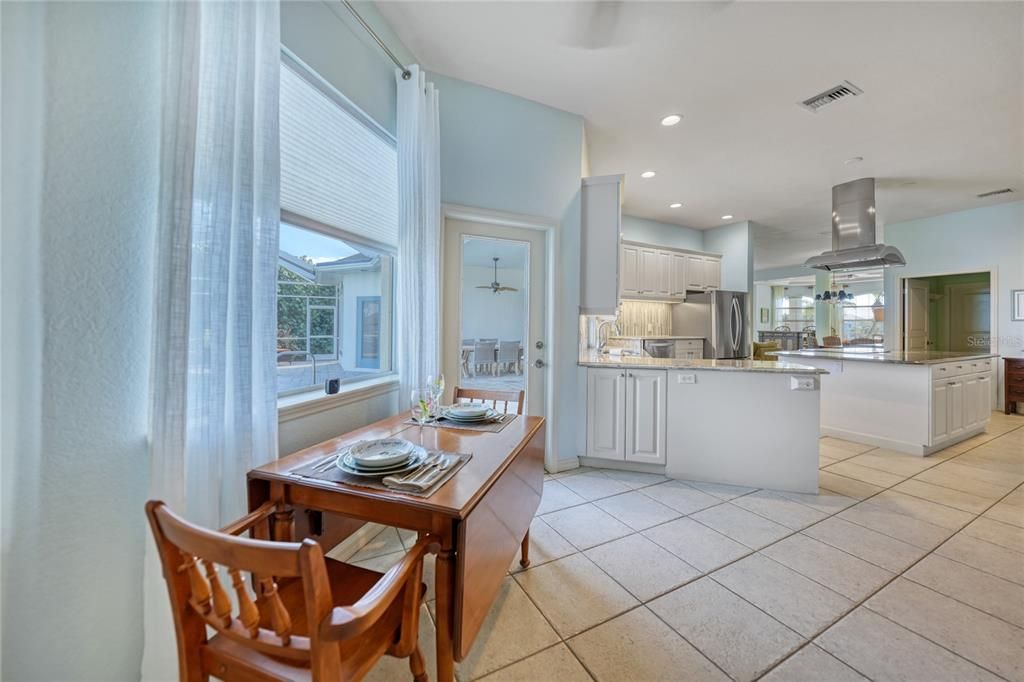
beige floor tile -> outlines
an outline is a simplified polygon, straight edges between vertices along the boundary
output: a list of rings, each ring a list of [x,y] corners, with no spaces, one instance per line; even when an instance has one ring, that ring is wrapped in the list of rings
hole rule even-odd
[[[975,518],[974,514],[892,490],[886,490],[867,501],[871,504],[952,530],[958,530]]]
[[[833,517],[804,530],[802,533],[892,572],[900,572],[924,555],[925,550],[857,524]]]
[[[820,636],[815,643],[851,667],[873,680],[915,682],[996,682],[999,678],[905,628],[861,607],[853,612]]]
[[[563,537],[579,549],[583,550],[611,540],[631,534],[633,530],[591,503],[550,513],[543,517],[544,521]]]
[[[591,677],[565,644],[560,643],[509,666],[492,673],[481,679],[487,682],[536,682],[540,680],[556,680],[560,682],[592,682]]]
[[[839,594],[760,554],[755,554],[716,571],[711,577],[792,629],[810,638],[836,620],[855,604]]]
[[[578,551],[575,547],[552,528],[542,519],[542,518],[538,517],[532,521],[530,528],[530,568],[570,555]],[[517,554],[511,565],[510,571],[515,572],[528,569],[523,569],[519,562],[521,554]]]
[[[819,447],[819,455],[837,461],[842,461],[853,457],[860,453],[828,445],[820,444]]]
[[[512,577],[506,577],[482,625],[469,654],[457,667],[458,680],[472,680],[548,647],[558,642],[559,637],[520,586]]]
[[[581,554],[575,554],[528,571],[516,574],[515,578],[563,638],[567,638],[636,606],[639,602],[591,561]]]
[[[876,449],[876,446],[872,445],[859,443],[852,441],[827,436],[819,439],[819,445],[838,449],[855,454],[859,454],[867,451]]]
[[[631,487],[619,481],[614,480],[597,471],[564,478],[559,482],[586,500],[591,501],[629,491]]]
[[[570,640],[569,645],[599,682],[621,682],[629,680],[649,682],[706,681],[725,682],[729,679],[705,657],[645,607],[639,607]]]
[[[1024,487],[1018,487],[1017,489],[1010,493],[1004,498],[1002,499],[1000,503],[1024,508]]]
[[[937,554],[931,554],[920,561],[903,575],[907,578],[987,613],[1024,628],[1024,587]]]
[[[936,553],[994,575],[1024,586],[1024,564],[1019,553],[959,532],[937,549]]]
[[[993,474],[982,469],[960,465],[954,460],[945,463],[916,475],[915,479],[965,492],[990,499],[996,499],[1001,497],[1021,483],[1018,477],[997,473]]]
[[[804,505],[828,515],[834,514],[857,503],[858,499],[841,494],[821,487],[818,494],[786,492],[779,492],[783,497]]]
[[[819,468],[823,468],[830,465],[835,463],[841,460],[828,457],[824,455],[819,455]]]
[[[813,644],[808,644],[782,663],[761,679],[768,682],[866,682],[866,678],[822,649]]]
[[[825,518],[826,514],[794,501],[776,492],[762,490],[733,500],[731,503],[776,522],[793,530],[799,530]]]
[[[649,608],[698,649],[736,680],[752,680],[800,645],[804,640],[801,636],[709,578],[702,578],[649,603]]]
[[[1024,630],[1016,627],[973,608],[906,579],[899,578],[865,603],[867,608],[1007,679],[1024,680]]]
[[[630,536],[604,544],[586,551],[585,555],[643,603],[700,576],[702,573],[655,543],[639,534]]]
[[[688,518],[682,518],[644,531],[643,535],[669,551],[702,572],[708,572],[738,558],[750,553],[751,549],[707,527]]]
[[[736,506],[732,502],[695,513],[689,517],[753,549],[759,549],[791,533],[790,529]]]
[[[972,522],[963,529],[964,533],[971,536],[1014,551],[1024,553],[1024,528],[999,521],[981,517]],[[1024,557],[1020,558],[1024,562]]]
[[[622,494],[597,500],[593,503],[631,528],[638,531],[666,522],[679,517],[680,513],[675,510],[663,505],[639,491],[633,491]]]
[[[822,470],[882,487],[889,487],[903,481],[906,477],[852,463],[851,461],[843,461],[828,467]]]
[[[860,455],[845,461],[849,463],[876,469],[904,477],[912,476],[938,465],[937,461],[922,457],[881,449],[877,449]]]
[[[536,513],[540,515],[567,508],[573,506],[584,504],[586,500],[564,486],[558,479],[544,482],[542,497],[539,507]]]
[[[979,514],[992,505],[993,500],[984,498],[965,492],[914,479],[910,479],[895,486],[892,490],[974,514]]]
[[[685,480],[684,483],[698,490],[727,501],[754,491],[757,489],[741,486],[713,483]]]
[[[400,659],[385,655],[369,672],[364,678],[364,682],[393,682],[397,680],[412,680],[408,657]],[[419,646],[425,660],[427,673],[430,679],[436,679],[436,649],[435,628],[426,605],[421,606],[419,624]]]
[[[920,520],[906,514],[873,504],[874,497],[845,510],[836,517],[863,526],[927,550],[931,550],[950,536],[955,531]]]
[[[404,552],[405,548],[397,528],[387,527],[374,537],[354,554],[348,561],[353,564],[396,552]]]
[[[984,453],[977,450],[956,459],[956,463],[968,466],[991,472],[1010,474],[1018,476],[1024,475],[1024,461],[1006,460],[1001,457],[1000,453]]]
[[[611,469],[602,469],[601,472],[608,477],[619,482],[623,483],[633,489],[638,489],[670,480],[668,477],[658,474],[627,471],[622,471]]]
[[[664,505],[669,507],[683,514],[690,514],[722,503],[721,498],[699,491],[691,486],[678,481],[670,481],[642,489],[640,492]]]
[[[1024,527],[1024,508],[1004,502],[1000,502],[985,512],[984,517],[989,518],[1011,524],[1020,527]]]
[[[883,487],[871,484],[855,479],[832,473],[823,469],[819,474],[819,488],[859,500],[869,497],[882,491]]]
[[[405,550],[364,560],[348,562],[381,573],[385,573],[402,560],[406,554]],[[425,601],[434,600],[435,582],[435,555],[426,555],[424,559],[424,565],[422,582],[426,585]]]
[[[860,601],[893,577],[893,573],[805,535],[798,534],[763,549],[762,553],[784,565],[854,601]]]

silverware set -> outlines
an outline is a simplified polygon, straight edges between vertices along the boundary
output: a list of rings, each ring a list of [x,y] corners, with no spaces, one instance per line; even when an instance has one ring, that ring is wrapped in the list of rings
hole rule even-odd
[[[456,458],[441,454],[429,457],[419,468],[400,478],[388,477],[388,482],[394,485],[423,485],[429,480],[437,474],[444,472],[454,464]]]

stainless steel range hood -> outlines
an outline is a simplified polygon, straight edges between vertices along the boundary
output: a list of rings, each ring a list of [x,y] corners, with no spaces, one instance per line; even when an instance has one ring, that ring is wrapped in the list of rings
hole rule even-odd
[[[832,187],[832,231],[833,249],[807,260],[804,266],[829,271],[844,271],[905,265],[906,261],[900,251],[894,247],[876,243],[875,178],[863,178]]]

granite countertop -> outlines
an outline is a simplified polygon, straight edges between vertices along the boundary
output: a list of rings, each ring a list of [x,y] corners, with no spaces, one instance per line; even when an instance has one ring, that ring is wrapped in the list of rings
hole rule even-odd
[[[783,362],[754,360],[659,358],[637,355],[618,355],[602,354],[592,351],[580,356],[578,365],[590,367],[615,367],[641,369],[649,368],[727,371],[797,374],[828,374],[826,370],[805,365]]]
[[[674,335],[649,335],[627,336],[623,336],[610,336],[609,339],[622,340],[685,340],[704,339],[705,337],[696,336]]]
[[[772,350],[772,354],[789,358],[809,358],[852,361],[877,362],[895,364],[929,365],[962,360],[976,360],[999,356],[990,352],[968,353],[933,351],[903,351],[899,350],[887,351],[858,351],[850,349],[837,349],[823,348],[821,349],[786,350]]]

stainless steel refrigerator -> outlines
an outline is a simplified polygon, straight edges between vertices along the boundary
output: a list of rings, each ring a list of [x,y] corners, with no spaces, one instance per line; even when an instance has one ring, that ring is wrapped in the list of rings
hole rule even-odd
[[[749,293],[717,290],[700,294],[688,294],[685,302],[673,306],[672,335],[702,336],[704,340],[704,358],[728,359],[747,358],[751,356]]]

